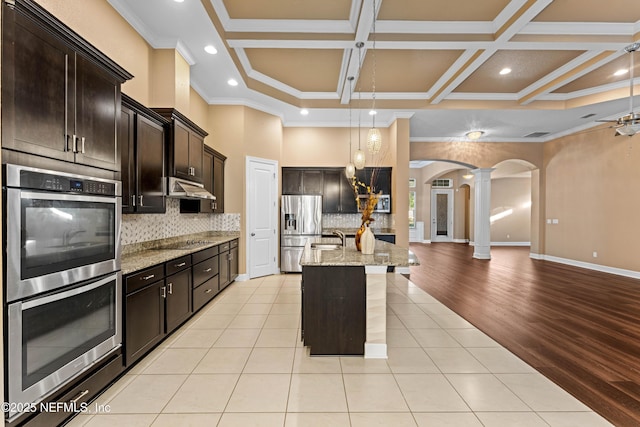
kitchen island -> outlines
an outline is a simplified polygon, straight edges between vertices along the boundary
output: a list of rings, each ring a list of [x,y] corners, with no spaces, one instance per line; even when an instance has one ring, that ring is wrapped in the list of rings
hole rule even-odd
[[[333,238],[324,238],[319,242],[306,244],[300,262],[302,269],[302,338],[305,345],[309,347],[311,355],[362,355],[366,358],[387,358],[386,331],[386,294],[388,269],[397,274],[409,274],[409,266],[420,264],[411,251],[377,239],[373,255],[364,255],[355,249],[355,239],[345,239],[345,246],[340,245],[340,240]]]

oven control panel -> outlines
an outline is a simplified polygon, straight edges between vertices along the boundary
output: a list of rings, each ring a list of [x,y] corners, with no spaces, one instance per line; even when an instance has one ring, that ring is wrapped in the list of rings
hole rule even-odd
[[[20,173],[20,187],[42,190],[63,192],[81,194],[90,194],[97,195],[114,196],[116,191],[115,184],[112,182],[99,181],[86,178],[63,176],[27,170],[22,170]]]

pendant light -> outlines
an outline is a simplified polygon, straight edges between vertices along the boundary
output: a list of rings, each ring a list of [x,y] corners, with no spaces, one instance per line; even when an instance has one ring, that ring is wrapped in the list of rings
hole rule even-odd
[[[367,144],[369,152],[375,155],[381,150],[382,140],[380,130],[375,127],[375,117],[377,113],[375,109],[376,91],[375,81],[376,73],[376,1],[373,0],[373,47],[372,51],[373,59],[372,86],[372,108],[370,113],[373,117],[372,127],[369,129],[367,137]]]
[[[363,169],[365,165],[365,153],[361,149],[360,138],[361,140],[361,124],[360,120],[361,116],[359,108],[358,111],[358,150],[355,151],[353,161],[356,169]],[[364,42],[359,42],[355,45],[358,49],[359,55],[359,70],[361,69],[362,61],[361,53],[361,49],[364,45]],[[360,108],[361,101],[361,93],[359,90],[359,102],[358,106]]]
[[[350,90],[349,95],[349,161],[345,168],[345,174],[348,179],[354,178],[356,170],[355,165],[351,162],[352,150],[352,113],[351,104],[352,88],[354,77],[350,75],[348,78]]]

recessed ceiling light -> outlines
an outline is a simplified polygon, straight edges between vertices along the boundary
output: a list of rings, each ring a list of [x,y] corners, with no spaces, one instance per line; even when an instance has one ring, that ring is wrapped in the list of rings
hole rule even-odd
[[[306,109],[302,109],[300,112],[301,115],[305,115],[305,116],[309,114],[309,111]]]
[[[184,2],[184,0],[173,0],[176,2],[180,3]]]
[[[218,52],[217,49],[212,45],[209,45],[205,46],[204,50],[208,53],[212,55],[218,54],[216,53]]]
[[[227,83],[231,86],[238,86],[238,81],[234,79],[229,79]]]
[[[480,138],[484,133],[484,131],[470,131],[465,134],[466,137],[471,140],[476,140]]]
[[[625,74],[628,73],[629,70],[627,69],[618,69],[614,74],[614,76],[620,76]]]
[[[370,110],[369,112],[369,116],[370,115],[372,116],[377,114],[377,111],[375,110]]]
[[[512,70],[509,68],[504,68],[498,73],[501,75],[506,75],[510,73],[511,73]]]

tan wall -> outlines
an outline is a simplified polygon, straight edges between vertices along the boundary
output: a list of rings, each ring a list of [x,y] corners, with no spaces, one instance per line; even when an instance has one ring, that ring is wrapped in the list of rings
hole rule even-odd
[[[640,177],[640,152],[638,148],[640,137],[614,137],[611,129],[562,138],[544,145],[545,163],[544,168],[546,183],[546,218],[558,218],[559,224],[551,225],[542,222],[545,229],[545,253],[554,256],[631,270],[640,271],[640,259],[637,254],[640,231],[638,224],[638,213],[640,209],[640,198],[637,194]],[[592,255],[593,250],[599,252],[596,259]]]
[[[491,242],[529,242],[531,238],[531,206],[527,203],[531,201],[531,178],[504,178],[491,180],[491,215],[510,209],[514,210],[512,214],[496,221],[491,224]]]
[[[320,128],[312,127],[308,128],[288,127],[283,129],[282,156],[282,167],[293,166],[332,167],[345,165],[350,161],[349,150],[350,128]],[[380,154],[373,157],[367,152],[366,143],[366,137],[367,129],[360,129],[361,147],[366,154],[366,166],[394,166],[389,147],[389,129],[382,128],[383,148]],[[352,153],[358,148],[358,129],[351,129]]]

